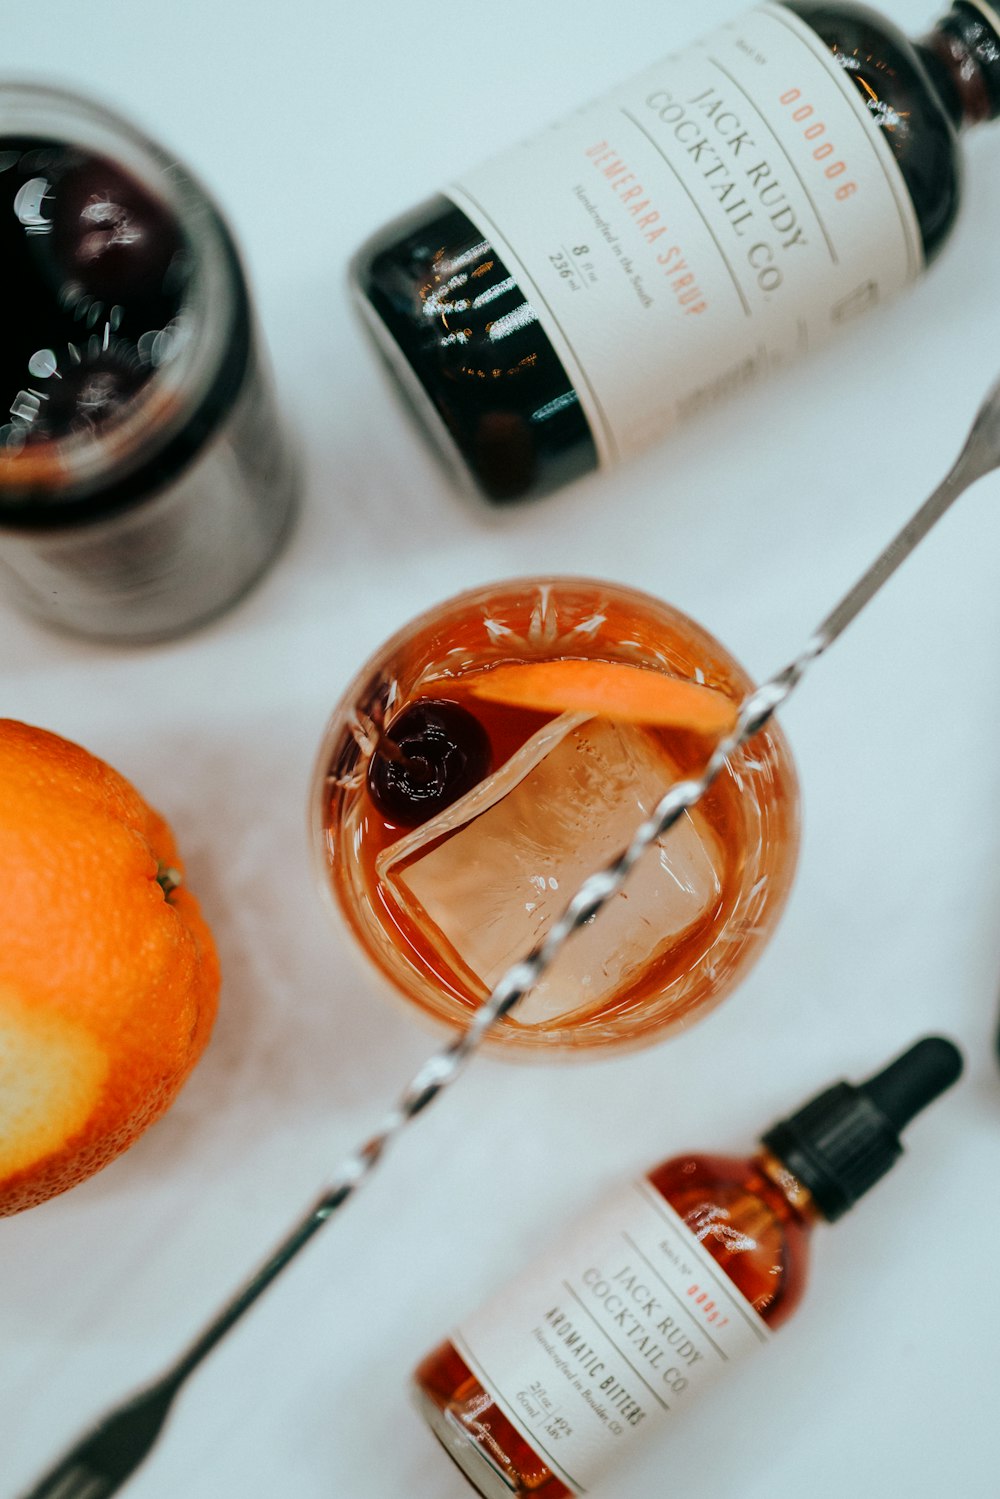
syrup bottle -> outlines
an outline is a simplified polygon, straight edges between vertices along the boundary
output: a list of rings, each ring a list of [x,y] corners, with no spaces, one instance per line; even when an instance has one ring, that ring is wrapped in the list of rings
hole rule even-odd
[[[460,477],[495,503],[543,494],[599,466],[612,465],[645,447],[688,415],[758,381],[903,290],[939,252],[953,224],[961,191],[958,131],[1000,115],[1000,14],[988,0],[959,0],[928,36],[913,42],[867,7],[814,0],[762,4],[700,43],[672,56],[550,130],[488,163],[371,238],[356,256],[352,276],[361,309],[392,368]]]
[[[809,1234],[817,1220],[836,1221],[891,1168],[902,1152],[898,1134],[912,1117],[958,1079],[962,1057],[950,1041],[928,1036],[862,1085],[837,1083],[763,1135],[759,1151],[749,1159],[687,1154],[670,1159],[625,1188],[471,1317],[418,1367],[415,1378],[419,1406],[434,1432],[477,1491],[487,1499],[563,1499],[590,1489],[631,1452],[637,1436],[670,1424],[727,1365],[765,1345],[799,1305],[806,1279]]]

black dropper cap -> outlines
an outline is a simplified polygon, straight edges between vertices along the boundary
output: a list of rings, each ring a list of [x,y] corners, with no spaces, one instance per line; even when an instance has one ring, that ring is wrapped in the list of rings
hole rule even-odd
[[[763,1145],[807,1188],[822,1215],[831,1222],[839,1218],[892,1167],[903,1151],[899,1134],[914,1116],[953,1084],[961,1074],[964,1059],[955,1045],[942,1037],[925,1037],[868,1081],[855,1085],[843,1081],[829,1088],[787,1119],[776,1124],[762,1138]]]

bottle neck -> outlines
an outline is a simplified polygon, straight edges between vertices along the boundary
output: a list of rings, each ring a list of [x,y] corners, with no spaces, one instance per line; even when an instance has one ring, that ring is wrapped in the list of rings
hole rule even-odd
[[[918,45],[937,84],[943,100],[956,127],[963,128],[1000,118],[1000,13],[989,0],[959,0],[929,35],[921,39]]]
[[[808,1189],[787,1167],[778,1157],[766,1148],[761,1148],[753,1158],[756,1167],[778,1191],[794,1214],[806,1224],[811,1225],[821,1220],[823,1216]]]

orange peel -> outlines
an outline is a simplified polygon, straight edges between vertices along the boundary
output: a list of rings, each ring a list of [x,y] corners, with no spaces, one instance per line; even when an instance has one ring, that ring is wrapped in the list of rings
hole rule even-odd
[[[81,1182],[126,1149],[170,1105],[208,1042],[216,1007],[220,971],[212,938],[191,891],[183,884],[183,867],[170,829],[125,778],[78,746],[40,729],[0,718],[0,1158],[0,1217],[31,1207]]]
[[[626,663],[589,659],[562,658],[548,661],[502,664],[463,680],[462,685],[477,698],[544,712],[587,712],[617,721],[686,730],[717,738],[735,728],[738,706],[722,692],[708,686]]]

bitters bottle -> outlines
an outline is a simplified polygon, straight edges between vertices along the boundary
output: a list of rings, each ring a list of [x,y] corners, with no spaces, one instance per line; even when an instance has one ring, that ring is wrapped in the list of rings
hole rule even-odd
[[[674,1157],[625,1187],[459,1327],[415,1372],[418,1404],[435,1434],[483,1499],[563,1499],[586,1492],[611,1493],[609,1478],[637,1442],[681,1417],[700,1391],[731,1365],[762,1349],[799,1306],[807,1276],[809,1234],[818,1220],[836,1221],[889,1170],[901,1154],[900,1132],[913,1116],[955,1082],[963,1068],[960,1053],[948,1040],[927,1036],[866,1083],[839,1082],[763,1135],[758,1153],[745,1159],[696,1154]]]

